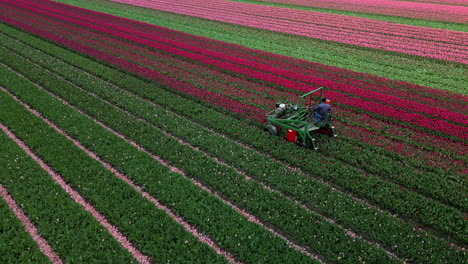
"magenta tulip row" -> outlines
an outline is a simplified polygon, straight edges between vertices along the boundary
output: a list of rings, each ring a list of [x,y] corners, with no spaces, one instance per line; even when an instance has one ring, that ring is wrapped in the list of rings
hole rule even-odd
[[[255,50],[250,49],[237,45],[225,43],[172,30],[131,20],[104,14],[89,10],[83,9],[79,11],[81,16],[92,19],[98,19],[103,22],[134,29],[144,33],[155,34],[157,30],[157,35],[163,38],[181,42],[207,50],[210,50],[230,55],[236,57],[241,57],[248,60],[265,64],[292,71],[327,79],[380,93],[406,98],[408,100],[430,105],[438,105],[452,111],[460,111],[465,114],[466,106],[468,102],[468,98],[460,95],[426,87],[422,87],[407,83],[389,80],[381,77],[360,73],[320,64]],[[49,6],[54,8],[63,12],[77,12],[70,6],[47,1],[33,0],[31,2],[39,3],[43,6]],[[454,102],[453,100],[459,101],[462,103]],[[446,101],[450,101],[449,105]]]
[[[330,92],[336,101],[342,103],[353,106],[358,106],[366,111],[373,111],[385,116],[412,123],[423,127],[427,127],[434,130],[438,130],[462,138],[466,137],[466,128],[450,124],[437,119],[432,120],[416,114],[401,110],[391,108],[387,108],[379,104],[364,101],[358,98],[344,96],[335,92]],[[219,62],[203,56],[191,54],[187,52],[178,50],[170,47],[168,51],[180,55],[180,53],[190,58],[222,68],[233,71],[269,82],[274,82],[282,86],[303,91],[308,91],[313,87],[281,78],[260,72],[239,67],[226,62]],[[107,33],[120,35],[121,33],[108,29],[88,24],[83,22],[75,21],[76,23],[103,31]],[[125,34],[124,38],[154,47],[154,43]],[[369,92],[367,91],[363,94],[359,94],[359,88],[357,94],[355,88],[350,86],[352,90],[343,92],[349,92],[359,96],[365,97]],[[333,83],[327,83],[325,86],[332,88],[338,88],[343,85],[337,85]],[[48,13],[49,15],[66,20],[70,20],[69,18]],[[374,94],[373,100],[379,99],[380,94]],[[460,115],[460,123],[465,122],[463,115]],[[232,57],[227,59],[233,61],[242,59]],[[168,47],[159,45],[155,48],[163,49]],[[191,48],[187,45],[181,44],[182,48]],[[297,74],[291,78],[298,79]],[[213,54],[213,52],[208,52],[207,56]],[[437,109],[437,113],[444,112]],[[206,50],[197,50],[202,53]],[[151,35],[145,37],[155,38]],[[249,61],[242,61],[249,64]],[[264,68],[266,65],[259,65]],[[277,71],[282,69],[272,69]],[[327,80],[317,80],[322,82]],[[139,32],[130,32],[134,34]],[[323,84],[315,84],[318,86]]]
[[[445,170],[451,170],[458,175],[462,176],[468,174],[468,170],[465,165],[464,161],[451,157],[449,157],[438,152],[426,150],[412,144],[398,140],[393,139],[380,133],[371,131],[371,130],[349,124],[343,124],[338,121],[334,121],[335,125],[340,128],[340,135],[368,144],[384,149],[390,153],[394,153],[400,156],[409,158],[413,160],[418,161],[423,164],[437,168],[442,168]],[[367,119],[367,127],[374,128],[376,124]],[[434,142],[434,137],[430,139]]]
[[[416,38],[399,36],[398,32],[382,25],[379,27],[385,31],[378,33],[361,30],[356,26],[351,29],[337,28],[336,22],[323,26],[320,21],[313,25],[309,22],[288,20],[294,18],[272,18],[260,16],[257,10],[253,11],[247,6],[242,11],[220,10],[213,7],[199,8],[192,6],[176,6],[172,3],[161,2],[156,5],[152,2],[139,2],[127,0],[120,0],[118,1],[156,9],[164,11],[193,16],[240,25],[262,29],[314,38],[329,41],[337,42],[365,47],[373,49],[377,49],[442,60],[468,64],[467,56],[468,52],[465,46],[459,43],[450,44],[445,42],[449,40],[448,36],[440,39],[440,35],[451,31],[445,31],[441,32],[438,39],[427,41]],[[410,36],[422,36],[433,30],[419,27],[425,32],[413,33]],[[466,39],[467,33],[461,32],[456,32],[458,37],[452,39],[461,40]],[[277,17],[281,15],[273,14]]]
[[[416,18],[421,19],[445,21],[459,23],[466,23],[468,20],[468,7],[453,6],[449,4],[454,4],[458,5],[463,4],[467,5],[465,0],[411,0],[414,1],[420,1],[424,3],[419,3],[408,1],[402,1],[382,0],[378,1],[372,0],[258,0],[260,1],[312,7],[333,9],[360,12],[397,16]],[[439,4],[432,4],[434,3],[441,3]]]

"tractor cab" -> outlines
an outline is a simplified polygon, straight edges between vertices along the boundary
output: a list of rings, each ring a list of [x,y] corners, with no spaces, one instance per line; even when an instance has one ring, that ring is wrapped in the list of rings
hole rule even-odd
[[[294,105],[280,102],[276,103],[275,109],[267,113],[266,116],[268,123],[264,130],[275,136],[281,136],[294,143],[310,148],[317,149],[316,143],[315,134],[319,133],[327,135],[331,137],[336,137],[332,123],[331,111],[321,115],[316,121],[316,113],[313,109],[312,101],[314,93],[320,92],[320,97],[322,99],[324,87],[320,87],[299,97],[298,103]],[[330,105],[331,101],[329,100],[325,102]],[[304,101],[309,103],[304,106]]]

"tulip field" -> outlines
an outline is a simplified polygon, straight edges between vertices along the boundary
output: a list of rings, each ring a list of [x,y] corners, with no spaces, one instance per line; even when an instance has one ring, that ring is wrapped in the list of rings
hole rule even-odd
[[[351,263],[468,263],[468,73],[468,4],[458,0],[396,1],[342,0],[312,1],[299,0],[0,0],[0,263]],[[264,132],[265,116],[279,102],[295,103],[298,97],[318,87],[325,87],[324,96],[331,99],[336,138],[317,135],[318,150],[310,150]]]

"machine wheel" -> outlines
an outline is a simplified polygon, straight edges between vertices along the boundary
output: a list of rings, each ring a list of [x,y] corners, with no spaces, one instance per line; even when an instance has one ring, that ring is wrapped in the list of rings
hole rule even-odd
[[[333,129],[331,125],[330,124],[326,124],[325,126],[320,128],[319,131],[319,133],[326,135],[330,137],[333,137],[334,135]]]
[[[314,145],[312,141],[312,138],[311,140],[308,136],[306,139],[306,147],[312,149],[312,150],[316,150],[319,148],[314,147]]]
[[[278,134],[278,130],[275,126],[270,124],[271,125],[268,125],[265,129],[266,131],[272,135],[277,136]]]

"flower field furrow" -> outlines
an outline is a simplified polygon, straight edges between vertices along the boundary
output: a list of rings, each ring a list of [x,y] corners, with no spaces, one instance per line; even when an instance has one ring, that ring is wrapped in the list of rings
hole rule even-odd
[[[201,154],[197,154],[188,148],[182,145],[178,147],[182,153],[186,153],[192,157],[193,162],[201,162],[216,172],[220,173],[218,177],[213,177],[216,173],[207,178],[205,168],[197,166],[190,166],[184,165],[187,160],[180,162],[178,156],[170,159],[172,163],[180,163],[182,169],[187,170],[190,175],[204,178],[204,181],[209,181],[212,186],[220,185],[234,189],[230,191],[224,191],[223,194],[234,197],[241,196],[235,199],[237,203],[248,205],[252,209],[257,207],[264,208],[274,206],[266,212],[262,212],[257,209],[253,210],[262,215],[265,214],[262,218],[268,219],[276,225],[281,226],[283,230],[295,237],[299,236],[301,241],[311,247],[316,248],[328,257],[331,256],[335,262],[346,262],[359,258],[352,254],[347,254],[349,259],[345,258],[341,260],[329,254],[335,252],[336,249],[328,252],[325,247],[314,244],[310,238],[305,237],[303,232],[308,233],[319,228],[315,241],[318,239],[333,239],[321,235],[322,231],[319,231],[321,228],[332,230],[332,237],[339,237],[340,244],[334,245],[339,250],[343,250],[348,251],[349,243],[353,244],[352,249],[361,252],[365,249],[371,252],[372,258],[382,259],[383,262],[394,263],[398,263],[385,255],[380,249],[375,249],[367,243],[348,238],[346,234],[338,228],[328,224],[316,216],[307,213],[298,207],[291,204],[286,200],[276,197],[277,195],[258,187],[252,182],[244,182],[242,177],[236,180],[236,184],[226,185],[226,180],[233,180],[238,177],[234,172],[213,162],[209,162],[203,158]],[[106,119],[113,118],[118,118],[119,115],[129,115],[124,112],[113,110],[112,106],[107,107],[106,113],[112,113],[111,115],[103,114],[103,112],[95,111],[97,105],[101,109],[105,104],[100,103],[92,96],[88,96],[77,90],[73,90],[65,89],[66,86],[60,81],[61,85],[55,86],[51,85],[50,88],[71,100],[82,107],[87,111],[95,112],[92,115],[98,115],[100,119],[107,123]],[[311,223],[306,225],[307,230],[295,231],[289,227],[288,222],[293,222],[297,221],[283,216],[283,212],[279,215],[273,215],[272,212],[278,213],[285,210],[292,214],[296,214],[299,219],[303,219]],[[157,138],[156,130],[146,127],[149,135],[127,131],[133,128],[142,129],[141,127],[124,125],[118,128],[126,133],[135,134],[130,138],[136,138],[139,142],[146,138],[152,142]],[[174,149],[174,144],[179,145],[176,141],[168,139],[160,139],[158,146],[144,144],[145,148],[150,148],[164,156],[168,156],[165,145],[168,144]],[[257,202],[253,201],[247,202],[243,196],[252,191],[257,194],[256,199],[260,204],[254,206]],[[145,125],[137,120],[129,117],[127,121],[136,124]],[[91,100],[94,102],[88,105],[87,100]],[[117,123],[111,122],[114,127]],[[319,244],[329,244],[323,242]],[[364,257],[361,253],[359,257]],[[32,74],[27,77],[33,77]],[[266,199],[270,201],[265,203]],[[46,79],[50,80],[50,76]],[[316,226],[318,222],[320,225]]]
[[[3,256],[4,260],[11,262],[28,260],[46,262],[46,258],[54,264],[59,264],[63,263],[56,253],[43,237],[39,233],[36,227],[18,205],[8,192],[6,188],[0,183],[0,195],[2,199],[0,202],[0,209],[2,213],[2,224],[0,227],[2,231],[2,244],[9,244],[9,251],[6,256]],[[17,236],[17,234],[22,234],[19,242]],[[37,245],[30,243],[31,237]],[[15,232],[14,236],[12,237],[12,232]],[[2,133],[2,139],[4,137]],[[36,251],[37,247],[39,250]]]
[[[319,261],[321,260],[318,257],[310,253],[305,249],[295,244],[274,230],[266,226],[254,216],[247,213],[242,209],[239,208],[235,205],[221,197],[205,186],[192,178],[190,180],[192,183],[216,197],[224,203],[227,204],[244,216],[248,218],[249,221],[258,225],[274,234],[275,236],[279,237],[287,242],[288,246],[295,249],[299,251],[303,254]],[[68,102],[55,95],[51,94],[54,97],[60,101],[64,104],[69,106],[76,111],[94,121],[94,122],[130,144],[135,147],[140,151],[144,152],[163,165],[167,167],[173,172],[180,174],[184,177],[188,178],[188,176],[181,170],[169,164],[165,161],[151,153],[146,150],[133,141],[129,140],[124,136],[118,133],[99,121],[89,116],[78,109],[69,105]],[[177,140],[181,143],[185,144],[179,140]]]
[[[115,240],[119,242],[121,246],[127,250],[139,263],[150,263],[150,259],[134,247],[127,238],[100,213],[90,204],[86,202],[84,198],[69,185],[63,180],[62,176],[58,174],[41,159],[34,153],[31,150],[25,143],[16,137],[9,128],[4,125],[0,123],[0,128],[6,134],[44,170],[51,176],[54,180],[75,202],[79,204],[87,211],[113,236]]]
[[[394,1],[390,0],[378,1],[379,2],[368,0],[364,1],[350,0],[328,0],[324,1],[312,0],[257,0],[264,2],[281,3],[291,5],[308,6],[313,7],[334,9],[361,12],[380,14],[394,16],[401,16],[422,19],[437,20],[458,23],[468,23],[467,7],[451,6],[451,4],[466,4],[466,2],[462,0],[426,0]],[[424,2],[422,3],[415,3],[417,2]]]
[[[12,132],[3,124],[5,115],[2,115],[2,146],[1,150],[2,160],[6,166],[0,166],[1,171],[0,175],[4,188],[8,188],[9,193],[37,228],[39,233],[48,241],[58,255],[65,260],[80,259],[84,261],[120,261],[124,260],[131,264],[137,261],[123,248],[113,238],[99,223],[78,204],[73,201],[52,179],[49,175],[8,136],[3,134]],[[12,264],[21,261],[26,262],[30,261],[19,254],[10,259],[9,253],[15,252],[10,249],[8,253],[2,254],[1,258],[3,262],[10,260]],[[0,91],[2,99],[2,106],[9,105],[4,93]],[[18,233],[8,243],[18,244]],[[9,109],[12,113],[15,109]],[[9,234],[5,231],[4,235]],[[29,250],[25,249],[24,253]]]
[[[462,46],[445,51],[440,51],[433,46],[426,46],[410,39],[393,42],[390,36],[384,45],[377,37],[374,41],[362,32],[350,33],[341,35],[341,30],[337,31],[331,28],[325,31],[317,30],[313,27],[308,26],[308,24],[301,22],[288,22],[285,20],[279,20],[264,18],[261,22],[255,12],[243,16],[237,12],[225,11],[225,14],[220,14],[219,10],[214,10],[212,6],[196,12],[192,6],[183,8],[170,5],[166,8],[160,4],[151,6],[146,4],[148,2],[143,2],[137,6],[142,6],[164,11],[193,16],[246,26],[296,35],[316,38],[328,41],[334,41],[342,43],[370,48],[386,50],[394,52],[399,52],[411,55],[420,56],[461,63],[467,63],[466,56]],[[123,3],[133,3],[133,1],[117,1]],[[250,8],[243,7],[250,12],[253,12]],[[383,33],[379,38],[386,38]],[[466,34],[462,38],[466,38]],[[256,12],[261,12],[257,9]]]
[[[14,95],[0,87],[0,89],[12,97],[31,113],[46,123],[58,133],[62,135],[70,141],[77,147],[86,153],[90,157],[97,161],[109,171],[110,171],[117,177],[122,180],[130,186],[137,192],[155,205],[159,210],[164,210],[166,214],[170,216],[174,221],[183,226],[186,231],[191,233],[193,236],[197,237],[199,241],[206,244],[219,254],[225,257],[230,263],[241,263],[234,260],[229,254],[218,247],[210,238],[205,235],[201,235],[199,231],[181,218],[173,213],[167,206],[161,204],[157,199],[146,192],[143,191],[141,187],[135,184],[125,175],[119,172],[108,163],[103,160],[94,153],[85,147],[78,141],[72,138],[56,125],[42,116],[39,112],[31,108],[31,107],[20,100]]]
[[[263,106],[268,105],[268,106],[273,105],[274,101],[269,101],[267,102],[263,99],[259,100],[258,96],[257,96],[255,101],[257,102],[257,106],[259,102],[261,107],[263,104]],[[407,153],[400,150],[399,152],[402,154],[403,154]],[[432,157],[427,155],[428,159],[432,159]],[[352,134],[349,135],[352,136],[354,135],[354,137],[358,135]],[[246,96],[245,92],[243,95],[242,93],[242,96]],[[452,163],[455,164],[459,164],[456,162]],[[266,108],[264,107],[263,107],[264,109]],[[377,143],[380,144],[382,143]],[[261,102],[262,101],[264,102]]]
[[[63,65],[61,66],[57,66],[54,68],[60,68],[65,67]],[[51,62],[47,63],[43,65],[45,66],[51,64],[52,66]],[[454,199],[448,199],[448,201],[452,201]],[[123,101],[127,101],[130,99],[126,99]],[[115,101],[117,102],[121,101],[119,100]],[[44,59],[41,59],[42,62]],[[43,62],[45,63],[45,61]],[[84,86],[86,86],[85,84]],[[448,189],[450,189],[449,187]]]
[[[295,252],[295,250],[281,245],[282,241],[269,234],[261,227],[256,224],[245,224],[249,221],[246,219],[239,218],[240,214],[231,212],[231,216],[224,220],[224,216],[229,215],[230,210],[226,210],[226,206],[216,204],[216,199],[211,198],[211,202],[201,207],[206,209],[202,210],[197,210],[195,204],[199,204],[202,201],[208,199],[206,193],[200,192],[197,186],[193,185],[191,181],[187,180],[177,180],[178,177],[167,177],[164,181],[162,175],[159,178],[159,182],[172,181],[172,185],[168,185],[163,189],[156,187],[161,190],[157,192],[161,194],[166,193],[165,203],[169,204],[173,207],[177,204],[176,208],[179,212],[184,207],[186,208],[185,212],[191,212],[191,218],[196,217],[191,221],[195,221],[202,226],[206,226],[210,224],[209,219],[222,219],[221,222],[224,227],[218,230],[220,231],[218,238],[222,238],[222,243],[226,245],[240,243],[245,245],[242,247],[232,247],[238,256],[243,254],[237,250],[246,246],[250,247],[251,250],[255,250],[256,245],[261,245],[259,252],[269,252],[268,246],[278,248],[280,257],[275,257],[275,259],[295,259],[292,261],[297,261],[307,263],[315,263],[309,257],[302,255],[302,253]],[[168,233],[165,235],[160,235],[155,237],[155,239],[162,240],[156,248],[153,244],[154,249],[150,254],[160,254],[160,259],[168,258],[181,261],[197,262],[204,263],[204,261],[223,262],[220,257],[214,257],[214,251],[198,248],[189,249],[192,247],[196,247],[198,245],[196,239],[187,237],[174,230],[170,223],[161,224],[156,221],[156,225],[150,233],[154,235],[160,232]],[[150,188],[153,192],[157,190],[153,184],[149,183],[154,180],[154,176],[155,165],[159,162],[152,160],[154,161],[146,163],[153,169],[146,173],[144,173],[145,169],[139,172],[137,168],[130,168],[126,166],[136,166],[134,165],[124,165],[123,170],[135,171],[139,176],[137,177],[140,181],[144,175],[146,178],[145,188]],[[123,217],[122,221],[129,220],[131,221],[127,224],[121,223],[121,226],[125,226],[128,230],[128,226],[137,225],[141,221],[149,221],[155,225],[155,219],[160,219],[164,217],[152,218],[155,216],[147,216],[147,218],[135,216],[133,217]],[[178,201],[173,200],[169,201],[166,199],[176,199],[177,195],[171,194],[174,189],[183,190],[185,188],[177,184],[186,184],[185,189],[192,194],[188,196],[179,196]],[[94,147],[102,149],[107,143],[101,144],[99,140],[96,141],[94,137],[86,136],[94,140],[87,143]],[[71,122],[69,123],[74,131],[80,131],[80,127],[76,127],[76,123],[70,121],[62,118],[60,113],[55,112],[63,122]],[[139,152],[139,155],[133,156],[141,158],[147,155],[132,146],[125,143],[128,148],[133,149],[133,154],[128,155],[134,155]],[[112,157],[117,160],[112,162],[122,163],[120,155],[113,155],[110,151],[104,156],[107,158]],[[257,257],[269,260],[268,256],[262,254],[259,256],[241,256],[254,262]],[[241,234],[244,232],[250,234],[252,237],[247,238],[246,236],[239,237],[239,239],[234,238],[234,234]],[[171,248],[172,254],[168,255],[164,251],[163,247]],[[233,238],[228,242],[225,237],[226,233]],[[27,92],[23,96],[27,97],[31,96],[31,94]],[[115,180],[124,185],[128,184],[123,181]],[[168,236],[166,235],[175,236],[171,239],[163,237]],[[96,135],[97,138],[104,136],[102,133]],[[210,227],[211,229],[221,227],[218,225]],[[125,196],[127,200],[130,199],[128,192]],[[151,214],[149,209],[146,205],[147,214]],[[96,179],[90,184],[98,184]],[[239,229],[234,233],[230,233],[233,229]],[[84,159],[78,159],[77,162],[84,162]],[[212,210],[219,211],[216,213],[210,214]],[[111,147],[108,151],[115,150],[115,147]],[[169,169],[165,168],[166,177],[167,175]],[[209,221],[205,224],[199,221]],[[142,207],[141,202],[139,206],[133,205],[137,207]],[[265,243],[265,240],[272,242],[270,243]],[[172,176],[176,175],[173,173],[169,172]],[[100,177],[104,176],[102,171]],[[166,244],[166,246],[162,246],[161,243]],[[90,132],[95,133],[96,129]],[[115,201],[109,198],[110,202]],[[87,123],[92,122],[88,119]],[[140,240],[143,244],[147,243]],[[117,188],[122,188],[122,186],[118,186]],[[176,228],[180,230],[182,227]],[[108,183],[111,180],[107,179]],[[141,196],[140,194],[141,199],[145,199]],[[161,166],[160,164],[155,167]],[[148,234],[148,231],[144,233]]]
[[[450,124],[446,124],[439,120],[434,120],[428,121],[428,119],[423,118],[419,118],[410,117],[408,114],[404,120],[404,121],[417,124],[423,127],[427,127],[427,124],[431,124],[433,125],[428,127],[437,130],[441,130],[446,133],[451,134],[463,138],[465,133],[463,128],[455,127]],[[281,80],[274,82],[277,84],[288,87],[293,89],[297,89],[297,82],[289,81],[281,79]],[[380,111],[390,117],[394,118],[400,116],[393,110],[389,112],[384,111]],[[360,101],[355,100],[350,103],[354,105],[359,105],[364,104]],[[461,115],[460,118],[453,121],[457,121],[460,123],[464,123],[465,118]],[[247,75],[249,76],[258,78],[258,74],[254,72]],[[441,111],[435,111],[428,108],[426,112],[434,113],[438,113]],[[239,72],[246,73],[245,68],[236,71]],[[335,98],[338,98],[337,102],[343,103],[343,101],[340,101],[340,97],[335,95]],[[225,69],[233,70],[232,67],[225,66]],[[211,60],[205,58],[205,62],[209,63]],[[325,86],[329,87],[334,88],[334,86],[325,84]],[[202,60],[202,58],[195,56],[195,59]],[[267,75],[267,77],[263,77],[263,81],[268,77],[272,77]],[[322,85],[324,84],[322,80],[318,85]],[[447,112],[440,114],[443,115],[448,115]],[[423,108],[415,106],[416,108],[423,109],[427,108]],[[372,108],[364,108],[366,111]],[[392,116],[391,112],[395,112]],[[403,115],[406,112],[402,111]],[[304,76],[305,79],[308,76]],[[222,63],[223,65],[227,63]],[[358,94],[362,96],[362,94]],[[381,107],[381,105],[378,106]]]
[[[336,9],[305,8],[247,0],[147,0],[57,0],[0,0],[0,143],[0,184],[16,202],[57,258],[65,262],[96,260],[134,262],[215,263],[432,263],[449,264],[467,262],[467,182],[468,98],[462,87],[466,85],[464,63],[449,60],[468,56],[467,34],[460,24],[361,13]],[[265,132],[265,114],[279,102],[294,103],[300,95],[320,86],[324,87],[325,97],[331,98],[336,137],[328,137],[312,132],[319,149],[307,149]],[[1,263],[18,256],[24,259],[49,259],[24,229],[12,243],[13,251],[0,255]],[[0,210],[6,210],[16,225],[1,241],[15,237],[12,231],[21,228],[21,222],[0,198]],[[29,243],[31,249],[18,254]],[[311,98],[316,103],[322,95]]]
[[[124,99],[124,101],[125,101],[125,100]]]
[[[27,262],[28,261],[38,263],[46,263],[51,261],[41,252],[38,246],[27,231],[24,228],[21,221],[17,217],[10,208],[8,204],[4,200],[0,200],[0,213],[2,216],[2,220],[0,223],[0,227],[3,232],[0,238],[0,243],[3,245],[9,245],[8,251],[2,254],[2,260],[7,263],[13,263],[19,261]]]
[[[98,18],[108,23],[134,28],[140,31],[153,34],[157,31],[159,36],[201,47],[205,49],[228,53],[232,55],[290,70],[312,75],[319,77],[322,73],[338,75],[332,79],[338,82],[343,82],[342,78],[353,82],[353,86],[362,87],[355,82],[359,80],[363,83],[370,82],[369,88],[373,90],[377,88],[376,84],[382,85],[378,91],[382,93],[393,93],[397,91],[395,88],[401,89],[406,88],[399,94],[406,98],[417,101],[423,99],[422,96],[432,95],[437,97],[430,97],[427,104],[440,105],[448,100],[451,101],[455,99],[460,101],[461,107],[458,103],[444,104],[443,107],[450,107],[452,111],[460,110],[462,107],[466,108],[468,102],[467,98],[454,93],[446,95],[442,94],[440,90],[423,87],[419,88],[412,84],[399,82],[394,82],[391,80],[371,75],[348,71],[341,69],[307,61],[277,55],[273,53],[269,53],[250,49],[240,46],[188,34],[136,21],[113,16],[96,12],[91,10],[81,9],[81,15],[91,18]],[[61,4],[54,3],[52,6],[60,10],[68,12],[73,12],[76,8]],[[49,2],[39,1],[43,5],[49,4]],[[384,89],[388,84],[392,89]],[[414,97],[411,97],[412,93],[416,93]],[[422,88],[425,90],[417,92]],[[311,70],[313,68],[318,70]]]

